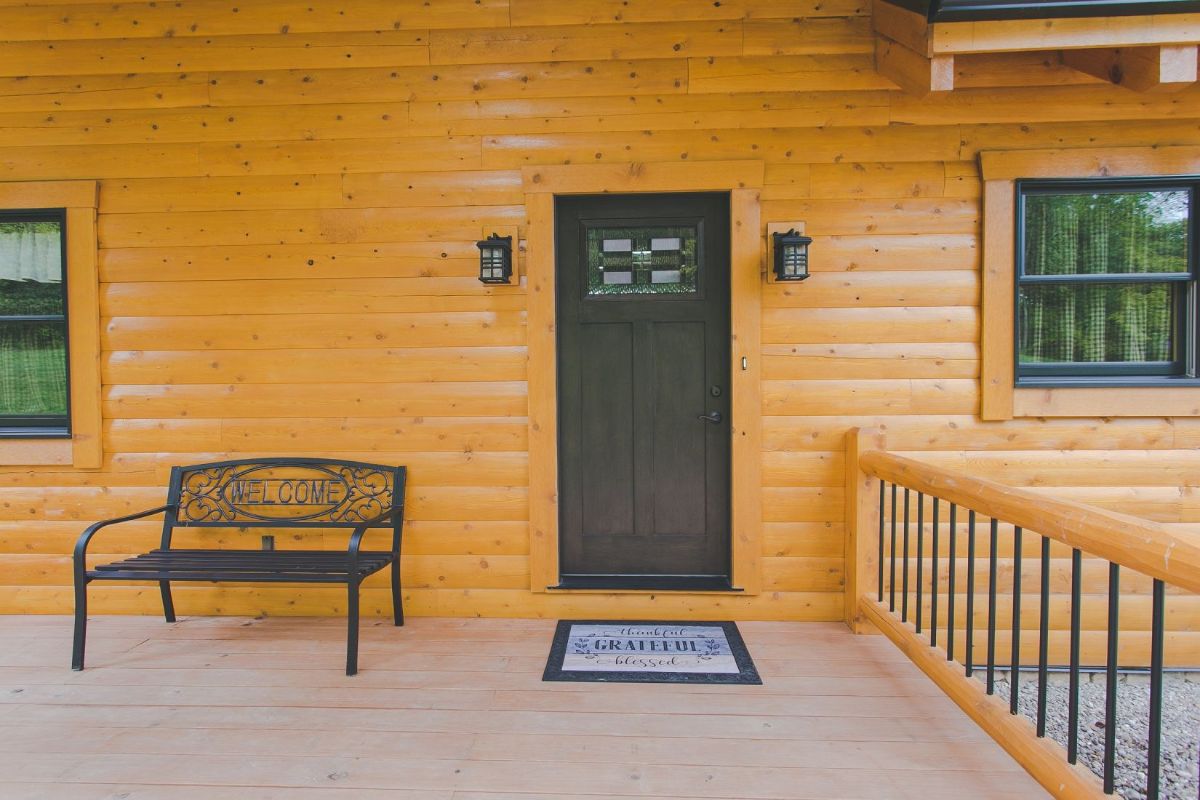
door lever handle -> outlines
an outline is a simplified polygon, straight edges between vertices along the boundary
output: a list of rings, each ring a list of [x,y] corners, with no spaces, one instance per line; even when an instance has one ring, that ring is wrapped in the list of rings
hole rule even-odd
[[[697,415],[697,419],[705,421],[714,424],[719,424],[723,418],[719,411],[712,411],[707,414],[703,414]]]

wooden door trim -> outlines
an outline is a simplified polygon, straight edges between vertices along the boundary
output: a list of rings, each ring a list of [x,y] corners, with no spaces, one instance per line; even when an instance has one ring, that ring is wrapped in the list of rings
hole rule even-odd
[[[763,161],[740,161],[657,164],[565,165],[523,169],[526,208],[528,346],[530,554],[531,591],[544,592],[559,583],[558,438],[557,425],[557,341],[555,323],[555,195],[626,192],[730,191],[730,208],[732,475],[731,495],[732,511],[731,567],[733,584],[743,595],[761,592],[762,509],[761,504],[761,313],[763,269],[760,194],[763,178]]]

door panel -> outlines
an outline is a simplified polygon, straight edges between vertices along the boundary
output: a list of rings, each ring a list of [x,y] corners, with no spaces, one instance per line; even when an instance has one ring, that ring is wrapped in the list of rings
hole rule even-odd
[[[557,267],[561,569],[565,586],[575,579],[594,579],[590,585],[622,585],[620,578],[639,577],[647,587],[669,586],[671,577],[698,576],[728,581],[730,548],[729,307],[728,194],[670,194],[557,198]]]
[[[704,323],[655,323],[653,327],[652,362],[654,366],[651,377],[654,398],[651,452],[647,454],[652,466],[652,483],[654,490],[652,528],[657,535],[686,535],[706,528],[706,425],[696,418],[708,411],[706,401]]]
[[[581,373],[581,452],[589,455],[579,463],[579,488],[582,504],[582,519],[586,521],[586,536],[622,536],[635,528],[634,461],[634,431],[629,423],[633,418],[633,349],[632,326],[628,324],[600,324],[589,326],[588,336],[580,342],[581,361],[593,366]]]

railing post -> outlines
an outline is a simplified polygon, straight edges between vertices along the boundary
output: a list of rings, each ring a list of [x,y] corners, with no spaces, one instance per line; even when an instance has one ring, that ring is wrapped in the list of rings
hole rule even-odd
[[[879,480],[862,471],[859,464],[860,455],[867,450],[886,450],[886,439],[881,430],[874,428],[852,428],[846,433],[845,462],[845,523],[846,527],[845,548],[845,621],[855,633],[878,633],[877,629],[864,618],[859,607],[859,599],[866,593],[873,595],[878,589]]]

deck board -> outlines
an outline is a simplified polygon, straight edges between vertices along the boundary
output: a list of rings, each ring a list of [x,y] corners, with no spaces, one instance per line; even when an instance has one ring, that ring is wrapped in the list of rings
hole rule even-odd
[[[78,674],[67,669],[70,625],[66,617],[0,617],[0,796],[7,798],[286,798],[332,800],[389,796],[398,800],[565,800],[569,798],[642,797],[772,800],[791,798],[1029,798],[1045,796],[1032,780],[881,637],[855,637],[836,623],[743,623],[740,629],[765,678],[762,686],[703,686],[542,683],[541,673],[554,625],[544,620],[412,619],[403,630],[370,621],[363,628],[362,674],[350,679],[340,673],[344,620],[187,618],[172,626],[153,618],[97,617],[89,629],[88,669]]]

